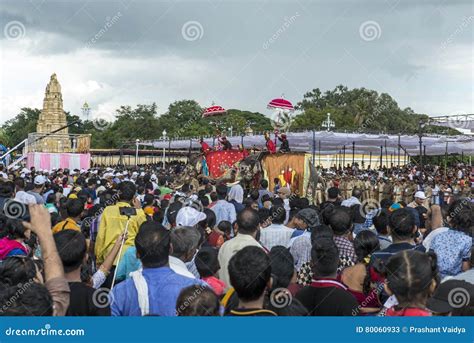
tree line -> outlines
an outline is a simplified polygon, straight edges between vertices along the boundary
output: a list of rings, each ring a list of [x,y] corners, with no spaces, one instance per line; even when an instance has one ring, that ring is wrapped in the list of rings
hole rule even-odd
[[[69,133],[90,133],[92,137],[91,148],[117,148],[136,139],[149,140],[160,138],[164,129],[167,133],[167,137],[173,139],[214,135],[218,130],[237,135],[245,134],[251,128],[253,132],[273,131],[272,119],[265,114],[237,109],[229,109],[226,115],[213,118],[202,118],[203,109],[195,100],[182,100],[171,103],[165,113],[158,113],[156,104],[139,104],[134,107],[122,106],[108,116],[113,121],[104,121],[100,114],[96,118],[94,113],[90,116],[101,120],[86,120],[66,111],[67,123],[76,123],[69,127]],[[405,134],[417,134],[419,121],[429,117],[425,114],[417,114],[410,108],[400,108],[395,100],[388,94],[362,88],[349,89],[342,85],[322,93],[319,87],[307,92],[296,106],[296,110],[287,126],[289,131],[308,130],[322,130],[321,125],[330,112],[336,131]],[[41,109],[23,108],[16,116],[2,124],[0,132],[0,143],[12,147],[27,137],[28,133],[35,132]],[[457,134],[456,130],[433,126],[423,127],[424,133],[436,133]]]

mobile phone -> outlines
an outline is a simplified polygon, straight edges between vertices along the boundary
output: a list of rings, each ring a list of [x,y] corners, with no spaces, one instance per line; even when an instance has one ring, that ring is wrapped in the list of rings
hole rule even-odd
[[[123,215],[128,217],[132,216],[137,215],[137,213],[136,208],[132,207],[119,207],[120,215]]]

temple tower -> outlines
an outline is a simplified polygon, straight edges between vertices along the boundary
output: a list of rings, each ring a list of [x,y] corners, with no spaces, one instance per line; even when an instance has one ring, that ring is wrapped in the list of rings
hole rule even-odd
[[[57,130],[67,125],[66,115],[63,109],[63,103],[61,91],[61,87],[57,79],[56,74],[52,74],[50,80],[50,81],[46,87],[42,110],[37,123],[37,134],[47,134]],[[41,139],[40,143],[42,148],[41,150],[45,152],[57,152],[68,151],[70,148],[70,143],[68,135],[68,129],[67,127]]]

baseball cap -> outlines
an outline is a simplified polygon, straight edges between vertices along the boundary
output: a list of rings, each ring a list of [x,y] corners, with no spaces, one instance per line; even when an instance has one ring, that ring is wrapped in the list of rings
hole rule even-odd
[[[416,192],[414,197],[417,198],[424,200],[426,199],[425,193],[422,191],[418,191]]]
[[[46,183],[46,179],[45,177],[41,175],[36,175],[38,176],[35,176],[34,180],[34,184],[37,185],[42,185]]]
[[[195,208],[188,206],[184,207],[182,207],[178,212],[176,219],[176,225],[179,226],[189,226],[193,227],[201,221],[205,219],[206,219],[206,215],[202,212],[197,211]]]
[[[438,313],[447,313],[453,311],[454,309],[463,307],[469,305],[470,298],[474,298],[474,285],[463,280],[458,280],[450,279],[440,284],[431,298],[427,302],[427,307],[430,311]]]
[[[301,210],[296,214],[296,218],[297,217],[304,221],[308,226],[308,227],[312,228],[320,225],[320,220],[318,212],[314,209],[310,208],[306,208]]]

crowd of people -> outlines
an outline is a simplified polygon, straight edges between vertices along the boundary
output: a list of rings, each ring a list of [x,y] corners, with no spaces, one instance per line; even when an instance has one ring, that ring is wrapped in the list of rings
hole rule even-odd
[[[172,162],[165,169],[157,165],[131,167],[42,170],[24,168],[0,169],[0,314],[10,316],[266,316],[397,316],[474,315],[474,259],[473,254],[474,204],[472,198],[474,175],[470,167],[452,167],[440,177],[441,169],[433,166],[422,171],[415,167],[394,170],[362,171],[355,173],[353,169],[324,171],[317,197],[304,197],[277,183],[270,189],[268,180],[262,179],[258,188],[245,190],[240,183],[214,183],[209,178],[187,175],[184,163]],[[376,204],[368,210],[364,207],[367,199]]]

